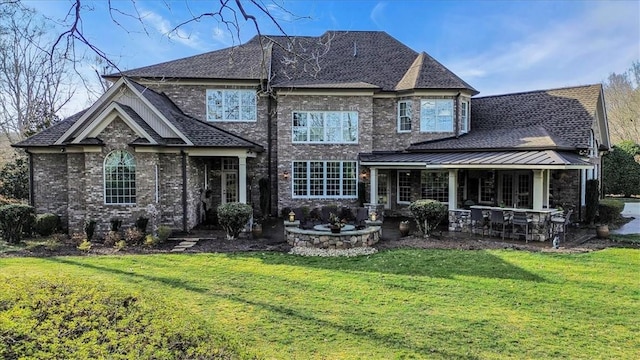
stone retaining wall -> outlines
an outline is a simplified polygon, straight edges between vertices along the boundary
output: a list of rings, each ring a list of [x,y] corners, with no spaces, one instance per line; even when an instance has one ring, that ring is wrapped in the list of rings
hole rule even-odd
[[[297,247],[310,247],[326,249],[345,249],[361,247],[367,247],[371,246],[379,241],[381,237],[381,232],[382,228],[379,226],[373,226],[360,230],[346,231],[335,234],[324,231],[306,230],[295,227],[285,227],[285,233],[287,242],[292,246]]]

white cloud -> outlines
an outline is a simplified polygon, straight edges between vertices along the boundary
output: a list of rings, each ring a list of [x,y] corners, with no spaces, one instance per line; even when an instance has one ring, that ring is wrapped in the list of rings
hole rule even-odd
[[[200,38],[197,32],[186,30],[186,25],[175,28],[177,24],[173,24],[167,19],[166,19],[159,14],[152,11],[144,11],[141,16],[145,23],[152,25],[158,33],[185,46],[198,50],[203,50],[205,47]]]
[[[596,2],[582,13],[578,13],[569,21],[557,24],[531,32],[509,43],[504,43],[496,39],[486,51],[475,57],[451,61],[449,65],[450,69],[484,93],[500,93],[504,89],[520,91],[532,89],[602,82],[610,72],[621,72],[630,66],[632,61],[640,59],[640,17],[638,4],[634,2]]]
[[[384,15],[387,4],[386,2],[378,2],[371,11],[370,14],[370,18],[373,23],[379,28],[383,28]]]

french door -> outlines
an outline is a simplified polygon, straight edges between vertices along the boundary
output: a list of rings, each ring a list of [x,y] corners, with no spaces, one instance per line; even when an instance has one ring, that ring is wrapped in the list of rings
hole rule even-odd
[[[501,180],[501,190],[500,205],[517,208],[531,208],[532,204],[532,175],[530,171],[518,171],[514,172],[507,172],[501,173],[500,182]]]
[[[222,161],[221,184],[222,192],[221,201],[222,203],[237,202],[238,200],[238,164],[237,159],[233,158],[224,158]]]

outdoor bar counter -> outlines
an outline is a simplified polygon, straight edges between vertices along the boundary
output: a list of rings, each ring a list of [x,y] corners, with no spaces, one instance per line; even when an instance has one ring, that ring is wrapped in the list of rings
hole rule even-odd
[[[471,209],[481,209],[484,215],[490,220],[492,211],[503,211],[506,216],[510,217],[516,212],[525,213],[529,221],[529,234],[526,236],[527,240],[545,241],[551,238],[552,235],[551,216],[563,211],[556,209],[531,209],[487,206],[479,205],[472,205]],[[471,215],[471,210],[459,209],[449,210],[449,230],[453,231],[472,232]],[[513,226],[509,221],[506,226],[508,231],[513,235],[512,231]]]

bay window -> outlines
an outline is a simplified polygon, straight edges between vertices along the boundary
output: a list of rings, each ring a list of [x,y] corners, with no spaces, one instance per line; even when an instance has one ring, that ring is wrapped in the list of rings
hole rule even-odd
[[[420,132],[453,132],[454,119],[453,100],[449,99],[427,99],[421,100],[420,119]]]
[[[412,103],[410,100],[398,101],[398,132],[410,132],[412,124],[411,125],[412,115]]]

